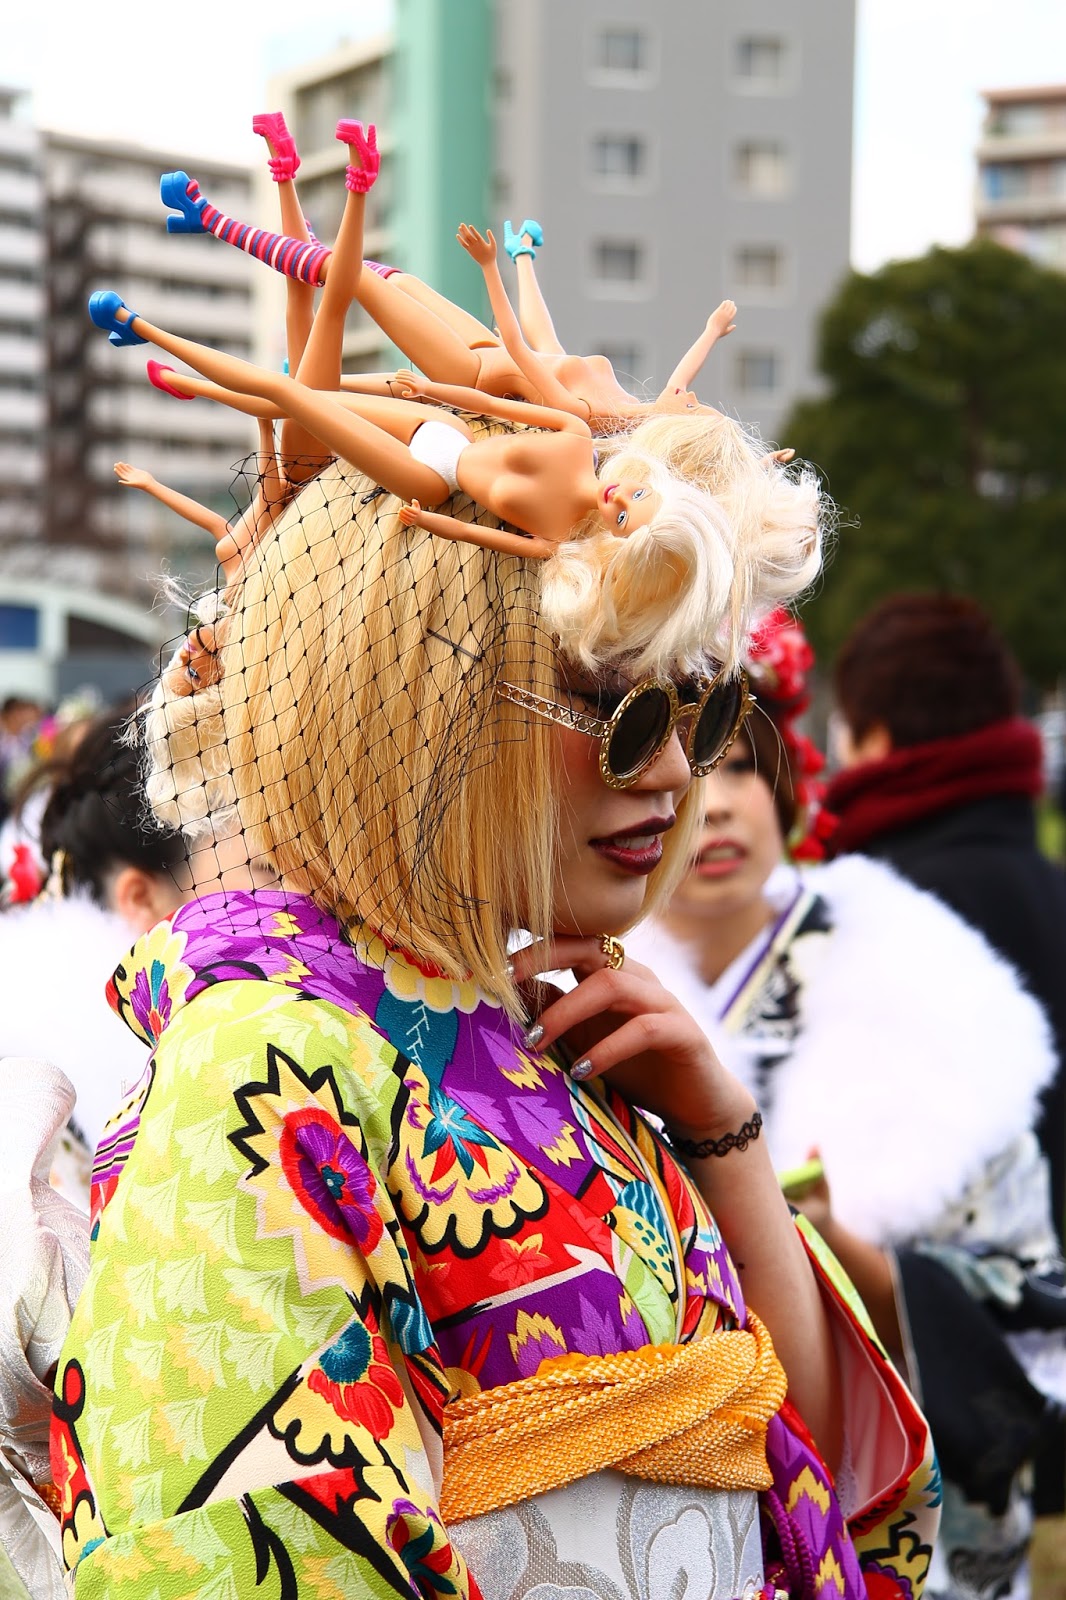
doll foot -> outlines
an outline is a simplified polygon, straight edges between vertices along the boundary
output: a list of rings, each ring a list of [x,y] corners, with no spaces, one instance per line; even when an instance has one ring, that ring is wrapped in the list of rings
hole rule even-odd
[[[115,291],[96,291],[89,297],[88,308],[90,319],[97,327],[109,331],[109,342],[117,347],[147,343],[145,339],[133,330],[130,319],[135,315]],[[120,320],[117,315],[119,309],[127,311],[130,320]]]
[[[364,134],[364,127],[361,121],[354,119],[340,119],[336,125],[335,138],[340,142],[347,144],[357,144]]]
[[[513,230],[510,220],[506,220],[504,226],[504,249],[514,262],[522,255],[527,255],[534,260],[536,256],[536,248],[543,244],[543,233],[539,224],[527,218],[522,223],[517,233]]]
[[[166,366],[151,358],[147,363],[147,373],[150,383],[158,389],[180,400],[192,400],[195,396],[182,392],[167,381],[163,374],[175,372],[175,369]]]
[[[360,166],[347,165],[345,175],[345,186],[348,192],[365,194],[372,188],[376,180],[377,173]]]
[[[160,179],[160,195],[165,205],[180,214],[167,216],[167,232],[172,233],[186,233],[191,234],[207,232],[202,216],[207,200],[200,194],[198,184],[181,170],[163,174]]]
[[[380,154],[378,150],[375,124],[364,125],[356,119],[343,119],[338,122],[335,135],[338,141],[346,144],[357,154],[359,165],[349,165],[346,170],[346,187],[350,192],[365,193],[372,187],[377,178],[380,168]]]
[[[293,137],[287,128],[283,114],[279,112],[256,114],[252,120],[252,130],[269,142],[271,153],[268,164],[272,179],[276,182],[291,181],[301,163]]]

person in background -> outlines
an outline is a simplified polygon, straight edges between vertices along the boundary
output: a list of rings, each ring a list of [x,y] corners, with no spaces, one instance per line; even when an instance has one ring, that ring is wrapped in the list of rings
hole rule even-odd
[[[0,913],[0,965],[4,973],[4,1004],[0,1014],[0,1057],[44,1057],[64,1071],[78,1095],[72,1126],[58,1149],[54,1171],[61,1190],[88,1211],[90,1160],[102,1127],[124,1094],[124,1084],[142,1074],[147,1051],[114,1020],[105,998],[105,985],[115,965],[134,940],[172,912],[189,896],[188,853],[179,837],[158,825],[147,810],[137,753],[126,743],[126,729],[135,705],[131,702],[110,708],[86,724],[71,751],[41,766],[37,779],[42,800],[40,844],[49,879],[45,897]]]
[[[34,736],[42,715],[42,709],[34,700],[18,695],[8,695],[0,703],[0,822],[9,813],[11,792],[30,756]]]
[[[1032,1517],[1028,1469],[1042,1426],[1066,1384],[1062,1264],[1050,1218],[1046,1164],[1031,1128],[1057,1066],[1046,1020],[1005,962],[951,911],[880,864],[852,856],[806,873],[785,862],[787,840],[798,854],[817,854],[804,813],[816,762],[794,719],[806,704],[805,674],[813,659],[796,622],[779,612],[757,637],[750,675],[759,706],[716,771],[703,781],[704,822],[693,869],[658,919],[628,935],[627,947],[665,980],[759,1102],[772,1157],[788,1193],[822,1233],[861,1293],[880,1335],[926,1408],[945,1479],[943,1521],[926,1593],[937,1600],[1018,1600],[1027,1593],[1027,1553]]]
[[[834,662],[833,687],[842,725],[839,753],[843,767],[826,789],[825,808],[838,819],[829,848],[834,857],[857,852],[887,862],[906,878],[946,902],[1012,964],[1050,1018],[1061,1066],[1045,1092],[1038,1136],[1050,1165],[1054,1221],[1062,1240],[1066,1195],[1066,873],[1038,849],[1034,803],[1043,788],[1042,747],[1036,728],[1021,716],[1021,673],[1004,640],[979,605],[964,596],[901,593],[882,602],[856,625]]]

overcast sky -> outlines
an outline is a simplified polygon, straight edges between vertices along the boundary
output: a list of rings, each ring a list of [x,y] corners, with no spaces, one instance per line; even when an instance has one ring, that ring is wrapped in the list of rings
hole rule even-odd
[[[323,52],[339,41],[379,33],[388,23],[391,0],[298,0],[180,0],[180,4],[145,5],[142,0],[112,0],[93,6],[80,0],[26,0],[8,8],[0,38],[0,82],[32,88],[37,121],[53,126],[246,161],[258,155],[247,130],[252,111],[262,110],[266,79],[279,67]],[[858,0],[858,27],[853,254],[855,265],[867,271],[892,257],[920,254],[933,243],[961,244],[971,233],[975,142],[979,129],[981,88],[1066,82],[1066,0]]]

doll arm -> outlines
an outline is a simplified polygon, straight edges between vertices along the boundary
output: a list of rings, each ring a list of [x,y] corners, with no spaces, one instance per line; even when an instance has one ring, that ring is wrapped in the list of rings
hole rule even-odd
[[[397,397],[397,389],[394,373],[389,372],[365,373],[343,374],[340,381],[340,392],[350,393],[380,397]],[[423,392],[428,393],[427,385],[422,383]]]
[[[720,338],[735,330],[735,323],[731,320],[736,316],[737,306],[730,300],[724,300],[709,317],[703,332],[678,363],[667,384],[665,393],[688,389],[698,374],[711,351]]]
[[[217,539],[221,538],[229,528],[226,519],[193,499],[160,483],[152,474],[143,469],[138,469],[125,462],[116,462],[114,468],[117,477],[125,486],[139,489],[147,493],[188,521],[211,534]]]
[[[399,515],[403,526],[417,526],[441,537],[484,547],[500,553],[535,559],[546,559],[555,553],[557,546],[545,539],[513,533],[502,529],[482,527],[445,514],[423,510],[418,501],[413,501],[401,508]]]
[[[592,434],[587,422],[571,412],[519,400],[504,399],[467,387],[427,382],[407,369],[400,369],[395,376],[396,387],[403,399],[427,398],[476,414],[524,424],[549,431],[570,432],[592,439]]]
[[[492,310],[501,339],[508,353],[525,376],[536,388],[547,404],[588,421],[592,409],[562,385],[539,356],[526,342],[502,280],[497,263],[495,238],[490,229],[485,239],[474,227],[462,223],[457,235],[459,243],[481,265]]]

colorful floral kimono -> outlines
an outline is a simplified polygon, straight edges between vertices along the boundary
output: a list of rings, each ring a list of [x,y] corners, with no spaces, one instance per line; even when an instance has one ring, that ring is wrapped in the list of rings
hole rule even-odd
[[[227,1600],[359,1596],[442,1597],[574,1594],[666,1596],[684,1575],[690,1600],[785,1593],[884,1600],[918,1596],[929,1560],[938,1490],[924,1421],[882,1354],[833,1263],[819,1270],[841,1360],[848,1448],[838,1492],[799,1417],[779,1395],[763,1428],[766,1478],[761,1491],[645,1479],[623,1409],[589,1460],[589,1429],[563,1432],[543,1490],[517,1492],[531,1464],[520,1447],[500,1452],[500,1472],[459,1471],[469,1455],[449,1453],[451,1419],[544,1383],[582,1383],[587,1363],[655,1368],[701,1356],[699,1341],[753,1338],[736,1274],[717,1228],[683,1170],[644,1120],[602,1086],[579,1087],[552,1061],[532,1056],[496,1001],[370,939],[352,941],[306,898],[260,890],[195,901],[143,938],[113,980],[113,1005],[155,1049],[144,1078],[105,1134],[96,1158],[92,1263],[57,1373],[52,1469],[63,1500],[64,1549],[77,1599]]]

